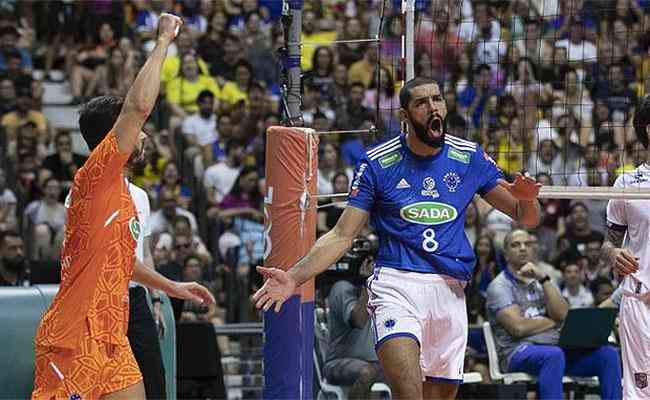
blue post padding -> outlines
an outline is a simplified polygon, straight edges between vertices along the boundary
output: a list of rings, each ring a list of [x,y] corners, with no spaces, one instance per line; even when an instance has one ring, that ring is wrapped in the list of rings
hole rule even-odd
[[[264,369],[265,383],[263,393],[263,399],[300,399],[301,340],[300,321],[300,295],[294,295],[284,303],[279,313],[275,313],[272,309],[264,313],[264,326],[265,340],[263,353],[264,357]]]
[[[296,55],[298,56],[287,56],[283,58],[282,62],[285,69],[288,70],[291,68],[296,67],[300,67],[301,59],[301,55]]]
[[[291,9],[298,10],[303,8],[303,1],[301,0],[289,0],[289,8]]]
[[[313,400],[313,376],[314,366],[313,362],[314,334],[314,301],[306,302],[301,304],[302,320],[302,357],[303,395],[302,399]]]

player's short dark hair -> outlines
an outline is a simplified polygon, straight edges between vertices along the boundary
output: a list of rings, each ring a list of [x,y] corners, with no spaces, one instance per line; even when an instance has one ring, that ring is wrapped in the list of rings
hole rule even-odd
[[[204,100],[205,99],[209,98],[213,100],[215,99],[215,96],[213,92],[209,90],[205,89],[207,90],[203,90],[198,94],[196,102],[198,103]]]
[[[401,108],[407,109],[408,105],[412,98],[412,90],[417,87],[430,84],[435,84],[439,86],[437,81],[429,78],[417,77],[410,80],[401,88],[399,96]]]
[[[634,129],[638,140],[643,144],[644,148],[648,148],[649,143],[648,134],[646,128],[650,123],[650,95],[647,95],[640,101],[638,107],[635,112],[633,122]]]
[[[121,111],[124,101],[121,97],[106,95],[94,98],[83,105],[79,111],[79,127],[82,135],[90,151],[94,150],[109,132],[113,127]]]

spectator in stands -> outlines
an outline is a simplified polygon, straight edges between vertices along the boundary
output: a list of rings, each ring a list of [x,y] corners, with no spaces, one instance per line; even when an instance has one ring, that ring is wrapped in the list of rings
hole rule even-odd
[[[383,374],[373,347],[374,342],[372,324],[367,306],[368,300],[368,293],[363,278],[371,274],[370,262],[366,261],[359,270],[360,276],[357,283],[344,280],[340,280],[333,285],[327,299],[329,307],[329,312],[327,317],[329,336],[325,358],[324,374],[331,384],[351,386],[348,396],[351,399],[370,399],[370,389],[374,383],[383,380]]]
[[[569,307],[556,286],[551,282],[549,277],[542,274],[534,263],[530,262],[529,237],[528,233],[522,230],[514,230],[505,237],[504,246],[507,268],[494,279],[488,288],[487,297],[488,316],[494,332],[497,346],[502,364],[500,369],[510,372],[525,372],[538,377],[539,399],[558,399],[563,398],[562,378],[565,374],[575,376],[598,376],[603,399],[620,399],[622,395],[621,382],[621,368],[618,352],[612,346],[604,346],[591,350],[564,350],[557,346],[559,335],[559,327],[566,317]]]
[[[625,116],[626,121],[631,108],[636,102],[636,95],[628,86],[625,78],[623,65],[618,63],[610,65],[608,72],[609,79],[607,81],[595,94],[597,98],[602,99],[606,102],[610,111],[612,112],[621,111]]]
[[[243,158],[244,142],[238,139],[233,138],[228,141],[226,145],[226,158],[222,161],[218,162],[206,169],[203,179],[203,183],[206,190],[206,194],[208,205],[208,216],[215,217],[219,205],[227,193],[229,193],[241,171]]]
[[[168,187],[163,187],[160,192],[158,199],[159,209],[151,214],[150,225],[151,223],[151,230],[153,235],[171,231],[172,223],[178,215],[184,216],[189,219],[192,228],[192,232],[198,232],[198,227],[195,216],[189,211],[179,206],[178,194],[175,190]]]
[[[115,40],[114,31],[109,23],[102,23],[98,30],[97,37],[94,39],[94,43],[83,44],[75,51],[70,51],[67,56],[71,57],[69,62],[71,66],[70,75],[70,84],[73,97],[72,104],[80,104],[86,99],[91,97],[97,94],[98,74],[99,66],[104,65],[108,59],[110,51],[116,44]]]
[[[480,235],[483,228],[481,221],[481,216],[477,208],[477,201],[473,199],[468,205],[465,211],[465,229],[464,227],[465,234],[469,242],[470,243],[474,244]]]
[[[33,252],[28,257],[33,260],[53,260],[59,257],[59,249],[64,239],[64,229],[67,216],[67,211],[63,203],[59,201],[61,195],[62,189],[60,182],[54,178],[49,178],[44,181],[43,188],[44,195],[42,199],[34,201],[28,204],[24,212],[25,221],[28,221],[28,229],[27,233],[33,242]]]
[[[334,67],[336,61],[334,52],[329,47],[323,46],[318,46],[313,53],[312,69],[304,74],[309,77],[313,85],[319,89],[323,97],[327,99],[330,103],[333,101],[332,86],[334,81],[333,77]]]
[[[164,8],[166,2],[163,0],[154,0],[152,1],[139,1],[135,3],[137,10],[135,18],[135,29],[134,29],[137,39],[143,43],[155,38],[158,25],[158,20],[161,13],[165,11]]]
[[[46,145],[50,142],[48,122],[45,116],[42,112],[31,109],[32,103],[32,94],[30,88],[23,88],[17,93],[16,109],[3,115],[0,121],[0,125],[5,129],[8,141],[16,140],[18,136],[18,129],[28,123],[33,124],[37,135],[37,142]]]
[[[223,36],[222,42],[223,54],[218,63],[213,63],[210,68],[210,75],[217,76],[229,81],[233,81],[235,78],[235,69],[240,60],[242,60],[245,54],[240,38],[233,33],[228,33]]]
[[[183,271],[184,261],[194,253],[191,237],[178,234],[173,236],[173,245],[169,262],[165,264],[156,264],[157,271],[168,279],[180,282],[183,281]],[[171,298],[171,302],[176,320],[180,319],[185,300],[175,298]]]
[[[333,181],[335,176],[344,171],[350,182],[352,179],[352,169],[345,165],[345,164],[339,155],[339,148],[337,144],[333,142],[322,142],[319,151],[318,178],[318,194],[328,194],[335,193]],[[347,191],[346,187],[343,191]]]
[[[559,286],[563,276],[561,271],[550,264],[544,261],[541,257],[542,252],[539,238],[536,232],[529,232],[529,246],[531,253],[531,260],[538,268],[541,272],[549,276],[555,285]]]
[[[263,215],[261,211],[262,199],[262,194],[260,193],[258,183],[259,178],[256,166],[245,166],[240,172],[232,186],[231,190],[223,198],[218,206],[220,210],[219,215],[220,218],[235,218],[240,217],[253,220],[259,222],[263,222]]]
[[[72,147],[72,138],[70,132],[66,130],[60,130],[55,137],[54,142],[56,152],[46,157],[42,163],[42,167],[50,172],[52,176],[58,180],[66,191],[70,188],[75,174],[78,169],[82,167],[87,157],[73,152]]]
[[[571,309],[575,308],[594,307],[594,299],[591,291],[586,288],[584,284],[584,275],[581,267],[578,263],[570,262],[564,266],[563,277],[563,288],[561,293],[568,303]]]
[[[213,257],[212,256],[203,242],[201,238],[197,233],[193,233],[192,230],[190,221],[186,216],[178,215],[173,222],[173,229],[169,232],[165,232],[161,233],[158,239],[157,246],[167,249],[171,249],[173,244],[173,236],[178,235],[190,237],[192,241],[192,246],[194,254],[199,257],[204,265],[211,265]]]
[[[125,96],[133,81],[137,72],[135,63],[137,62],[136,58],[137,52],[131,52],[125,53],[123,47],[115,47],[110,49],[107,62],[98,66],[97,72],[94,76],[97,81],[94,84],[98,93],[105,95],[121,96]]]
[[[172,117],[170,123],[170,129],[173,130],[182,124],[183,119],[187,118],[189,114],[197,112],[199,108],[197,101],[199,93],[205,90],[212,92],[216,98],[221,91],[217,85],[216,81],[211,76],[202,74],[200,71],[196,56],[192,50],[181,55],[180,75],[170,80],[166,87],[166,95],[172,111]]]
[[[570,206],[566,224],[566,232],[558,238],[558,246],[559,258],[567,259],[571,257],[586,256],[586,243],[593,241],[603,241],[604,237],[603,233],[592,229],[588,219],[589,213],[587,207],[581,202],[575,202]]]
[[[206,321],[216,325],[221,325],[224,323],[223,318],[223,310],[219,310],[216,304],[211,304],[208,306],[201,304],[195,304],[192,302],[185,302],[181,316],[180,322],[189,322]],[[202,260],[194,254],[191,254],[183,260],[182,280],[186,282],[195,282],[200,283],[205,286],[214,291],[210,282],[203,281],[203,267]]]
[[[586,21],[579,17],[573,16],[569,23],[569,33],[568,38],[556,41],[554,47],[558,47],[567,49],[568,62],[578,68],[583,68],[583,65],[596,62],[597,60],[597,50],[595,45],[586,39],[584,34]]]
[[[324,208],[318,210],[317,235],[330,231],[337,223],[345,208],[347,196],[349,188],[350,178],[346,172],[340,170],[334,174],[330,181],[334,193],[344,193],[344,196],[334,197],[323,203]]]
[[[160,193],[163,188],[166,188],[176,193],[178,201],[178,205],[184,209],[189,210],[192,197],[192,192],[190,188],[183,184],[179,171],[178,165],[173,161],[168,161],[165,165],[160,182],[156,187],[157,194],[156,198],[160,198]]]
[[[0,117],[16,109],[16,92],[14,83],[11,79],[7,78],[2,78],[0,81]]]
[[[601,250],[603,242],[597,239],[589,240],[585,245],[585,257],[581,259],[582,269],[584,276],[584,280],[585,286],[590,287],[593,282],[599,277],[604,277],[610,279],[612,278],[612,270],[610,265],[608,265],[607,260],[601,256]]]
[[[388,68],[382,67],[380,69],[379,83],[377,83],[377,71],[373,72],[373,76],[368,89],[365,94],[363,105],[369,110],[376,109],[379,104],[379,112],[381,120],[381,124],[386,135],[391,136],[400,134],[400,122],[398,114],[400,107],[399,98],[391,72]]]
[[[221,107],[227,109],[230,107],[241,101],[249,102],[248,93],[252,86],[253,82],[252,78],[253,74],[253,68],[249,62],[245,60],[239,60],[235,66],[234,75],[234,81],[227,81],[222,84],[219,99],[224,103]]]
[[[321,29],[321,21],[318,20],[314,11],[309,10],[303,11],[302,18],[302,31],[301,42],[318,42],[320,46],[329,46],[330,43],[336,39],[336,30]],[[313,56],[316,51],[316,46],[311,44],[301,46],[301,67],[303,71],[308,71],[312,69]]]
[[[183,62],[182,58],[185,54],[194,53],[196,46],[193,37],[186,27],[182,27],[175,41],[176,51],[170,51],[163,64],[163,68],[161,72],[161,81],[166,85],[175,78],[179,77],[183,73],[182,68]],[[200,57],[196,55],[196,63],[200,75],[210,76],[210,71],[206,62]]]
[[[364,54],[367,47],[367,43],[351,42],[344,43],[336,43],[336,51],[338,55],[338,60],[341,65],[348,67],[355,62],[360,61]],[[337,37],[338,40],[352,40],[365,39],[364,34],[364,28],[360,19],[356,17],[349,17],[344,22],[344,27],[340,37]]]
[[[482,232],[473,243],[474,251],[476,255],[477,262],[473,274],[472,280],[470,284],[472,288],[470,295],[480,294],[484,298],[489,284],[497,275],[501,269],[498,263],[498,253],[494,241],[488,232]],[[484,307],[484,302],[482,299],[481,303]],[[478,312],[483,313],[481,308]]]
[[[591,284],[590,288],[594,298],[594,303],[598,306],[611,297],[614,291],[614,286],[613,282],[609,279],[605,277],[597,277]]]
[[[365,97],[365,86],[359,81],[349,83],[348,91],[346,94],[347,99],[340,108],[336,110],[336,118],[335,125],[336,129],[360,129],[360,126],[367,120],[373,118],[373,113],[371,110],[375,107],[374,105],[370,108],[364,105]]]
[[[360,60],[351,64],[348,70],[348,82],[362,82],[365,88],[369,87],[372,78],[372,74],[376,67],[377,63],[377,48],[375,44],[371,45],[365,50],[364,57]]]
[[[200,167],[199,171],[203,171],[205,167],[211,165],[213,147],[219,140],[219,135],[217,131],[217,117],[214,112],[215,108],[215,94],[208,90],[202,90],[197,97],[198,112],[192,114],[183,120],[181,130],[186,143],[185,147],[184,157],[196,165],[196,157],[200,158]],[[201,174],[197,174],[195,169],[195,176],[201,176]]]
[[[7,178],[5,170],[0,167],[0,232],[17,230],[17,198],[15,193],[11,189],[7,187]]]
[[[458,102],[463,108],[467,110],[467,114],[471,117],[472,124],[476,127],[478,127],[483,110],[487,101],[492,94],[501,95],[498,91],[492,89],[491,84],[491,68],[486,64],[479,64],[474,71],[473,78],[471,82],[463,91],[458,94]]]
[[[10,59],[18,59],[16,66],[20,71],[21,74],[30,75],[33,68],[32,61],[32,57],[28,50],[24,48],[19,48],[16,46],[20,37],[19,31],[13,26],[9,25],[1,28],[0,31],[0,72],[5,72],[10,68],[9,64],[11,63]]]
[[[26,277],[27,269],[27,262],[25,256],[24,242],[22,236],[15,231],[0,232],[0,286],[28,286],[29,282]]]

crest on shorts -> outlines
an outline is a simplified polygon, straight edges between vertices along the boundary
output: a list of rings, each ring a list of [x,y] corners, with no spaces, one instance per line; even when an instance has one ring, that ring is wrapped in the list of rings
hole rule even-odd
[[[390,318],[384,322],[384,326],[387,330],[391,330],[395,327],[396,323],[396,320],[392,318]]]
[[[648,378],[646,373],[634,373],[634,378],[635,384],[638,388],[643,389],[647,387],[648,385]]]
[[[139,236],[140,236],[141,230],[141,226],[138,219],[134,217],[132,217],[129,221],[129,229],[131,233],[134,240],[137,241]]]
[[[70,395],[69,399],[72,400],[80,400],[82,399],[80,395],[78,393],[74,393]]]

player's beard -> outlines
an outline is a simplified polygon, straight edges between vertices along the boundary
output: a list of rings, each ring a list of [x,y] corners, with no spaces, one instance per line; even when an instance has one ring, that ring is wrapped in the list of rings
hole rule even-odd
[[[413,118],[409,118],[419,140],[425,144],[435,149],[441,148],[444,144],[445,139],[444,122],[441,116],[434,114],[428,118],[426,125],[421,124]]]

